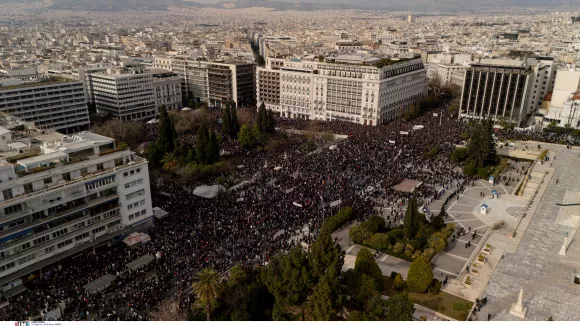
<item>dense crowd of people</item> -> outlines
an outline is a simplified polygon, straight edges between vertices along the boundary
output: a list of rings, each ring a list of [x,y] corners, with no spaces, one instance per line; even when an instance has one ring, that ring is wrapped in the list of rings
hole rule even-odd
[[[156,221],[147,232],[152,240],[135,249],[119,243],[77,256],[25,284],[29,290],[13,297],[1,313],[2,320],[23,320],[42,316],[64,301],[66,308],[62,320],[148,320],[150,311],[165,298],[176,295],[184,307],[194,299],[189,293],[195,274],[204,267],[211,267],[220,272],[225,272],[236,263],[263,265],[274,255],[302,242],[309,245],[324,219],[339,210],[332,202],[352,207],[360,220],[383,208],[390,208],[388,217],[401,218],[401,211],[411,193],[396,192],[391,188],[406,178],[424,183],[416,192],[425,201],[437,199],[446,188],[463,184],[465,177],[448,159],[455,145],[461,142],[460,133],[468,131],[468,126],[452,118],[425,115],[410,122],[371,127],[337,121],[312,123],[302,120],[277,119],[280,130],[297,129],[348,135],[346,139],[327,142],[320,139],[316,141],[317,150],[304,152],[305,137],[290,135],[283,151],[243,150],[230,141],[224,142],[223,148],[241,162],[229,175],[229,179],[240,186],[211,198],[196,197],[191,192],[196,185],[185,185],[163,175],[151,177],[152,203],[169,213],[166,217]],[[82,286],[106,274],[117,276],[115,284],[104,291],[90,294]],[[127,270],[126,264],[145,254],[157,255],[161,251],[164,256],[136,271]],[[180,136],[183,143],[190,147],[196,141],[193,133]],[[425,155],[435,148],[438,155]]]

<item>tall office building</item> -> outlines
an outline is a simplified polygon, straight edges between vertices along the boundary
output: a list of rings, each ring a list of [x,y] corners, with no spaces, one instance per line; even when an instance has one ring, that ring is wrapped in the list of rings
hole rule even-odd
[[[31,147],[2,138],[0,148],[7,148],[2,154],[0,168],[0,287],[12,282],[11,288],[22,277],[55,264],[60,260],[81,251],[106,243],[115,237],[126,232],[138,231],[149,226],[152,222],[153,212],[149,185],[148,162],[129,150],[116,149],[114,139],[87,132],[67,136],[56,133],[27,136],[35,141]],[[11,133],[4,128],[0,128],[0,134]]]
[[[140,66],[135,66],[112,70],[91,72],[87,74],[87,79],[91,84],[90,88],[94,97],[94,102],[99,113],[106,115],[111,115],[124,121],[152,119],[159,114],[159,108],[163,105],[170,109],[180,109],[182,102],[180,87],[180,80],[177,75],[165,70],[157,69],[149,72]]]
[[[537,57],[528,59],[528,64],[532,66],[534,70],[532,77],[532,82],[528,100],[527,103],[529,111],[532,115],[538,112],[542,105],[543,100],[546,96],[546,95],[554,90],[554,85],[556,77],[556,65],[553,57]]]
[[[249,106],[255,104],[255,63],[230,63],[203,61],[181,56],[169,57],[156,57],[154,67],[168,67],[181,78],[182,92],[182,96],[192,99],[197,102],[205,102],[211,105],[221,106],[225,101],[232,100],[239,106]]]
[[[482,62],[474,64],[465,72],[465,76],[459,110],[459,119],[486,119],[490,118],[495,121],[504,121],[512,123],[519,127],[525,124],[532,115],[528,101],[533,80],[534,67],[524,61],[514,60],[482,60]]]
[[[378,58],[355,55],[343,55],[325,58],[325,62],[304,61],[300,62],[267,58],[266,68],[257,68],[257,105],[264,103],[267,107],[283,117],[316,120],[340,120],[360,124],[375,125],[394,120],[427,94],[427,80],[426,71],[420,58],[396,61],[386,61]]]
[[[37,128],[57,130],[65,133],[76,132],[85,129],[89,126],[89,117],[84,82],[54,77],[26,83],[19,81],[0,81],[0,110],[23,120],[33,122]]]

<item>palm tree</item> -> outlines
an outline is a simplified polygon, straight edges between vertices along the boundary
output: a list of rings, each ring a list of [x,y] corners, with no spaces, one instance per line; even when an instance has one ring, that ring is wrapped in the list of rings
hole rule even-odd
[[[211,302],[217,298],[218,296],[221,281],[218,273],[210,268],[206,268],[197,274],[197,281],[191,285],[197,298],[202,301],[205,305],[207,321],[210,321],[211,306]]]
[[[175,167],[177,164],[177,159],[174,153],[172,152],[170,153],[165,153],[164,157],[163,158],[160,162],[163,164],[162,169],[166,171],[172,171]]]

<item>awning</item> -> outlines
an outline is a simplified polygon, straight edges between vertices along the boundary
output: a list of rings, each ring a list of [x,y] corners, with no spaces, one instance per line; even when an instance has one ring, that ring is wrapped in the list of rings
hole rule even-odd
[[[27,288],[22,284],[15,286],[3,292],[4,297],[7,299],[8,299],[17,295],[27,290]]]
[[[128,246],[131,247],[136,245],[140,243],[144,243],[149,241],[152,239],[147,234],[143,233],[139,233],[135,232],[136,233],[132,233],[126,238],[122,241]]]
[[[95,293],[103,290],[110,286],[112,282],[116,281],[116,277],[111,274],[107,274],[83,286],[83,288],[87,291],[91,293]]]
[[[154,207],[153,210],[155,218],[160,219],[161,219],[168,215],[168,213],[160,208],[158,207]]]
[[[142,256],[131,262],[126,265],[129,269],[133,270],[137,270],[144,266],[145,266],[155,259],[153,255],[148,254],[143,256]]]
[[[204,186],[200,186],[196,187],[193,191],[193,195],[210,199],[216,197],[221,192],[225,192],[226,188],[220,185],[215,185],[211,186],[203,185]]]

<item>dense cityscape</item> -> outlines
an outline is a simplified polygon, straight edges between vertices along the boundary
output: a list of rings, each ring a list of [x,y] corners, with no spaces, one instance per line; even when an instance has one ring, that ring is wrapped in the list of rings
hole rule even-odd
[[[580,320],[580,246],[574,237],[580,225],[580,177],[576,172],[580,159],[580,14],[579,8],[487,7],[469,12],[418,12],[369,9],[365,0],[358,4],[259,2],[202,3],[173,0],[136,4],[130,1],[1,0],[0,23],[0,319],[6,321],[431,321]]]

